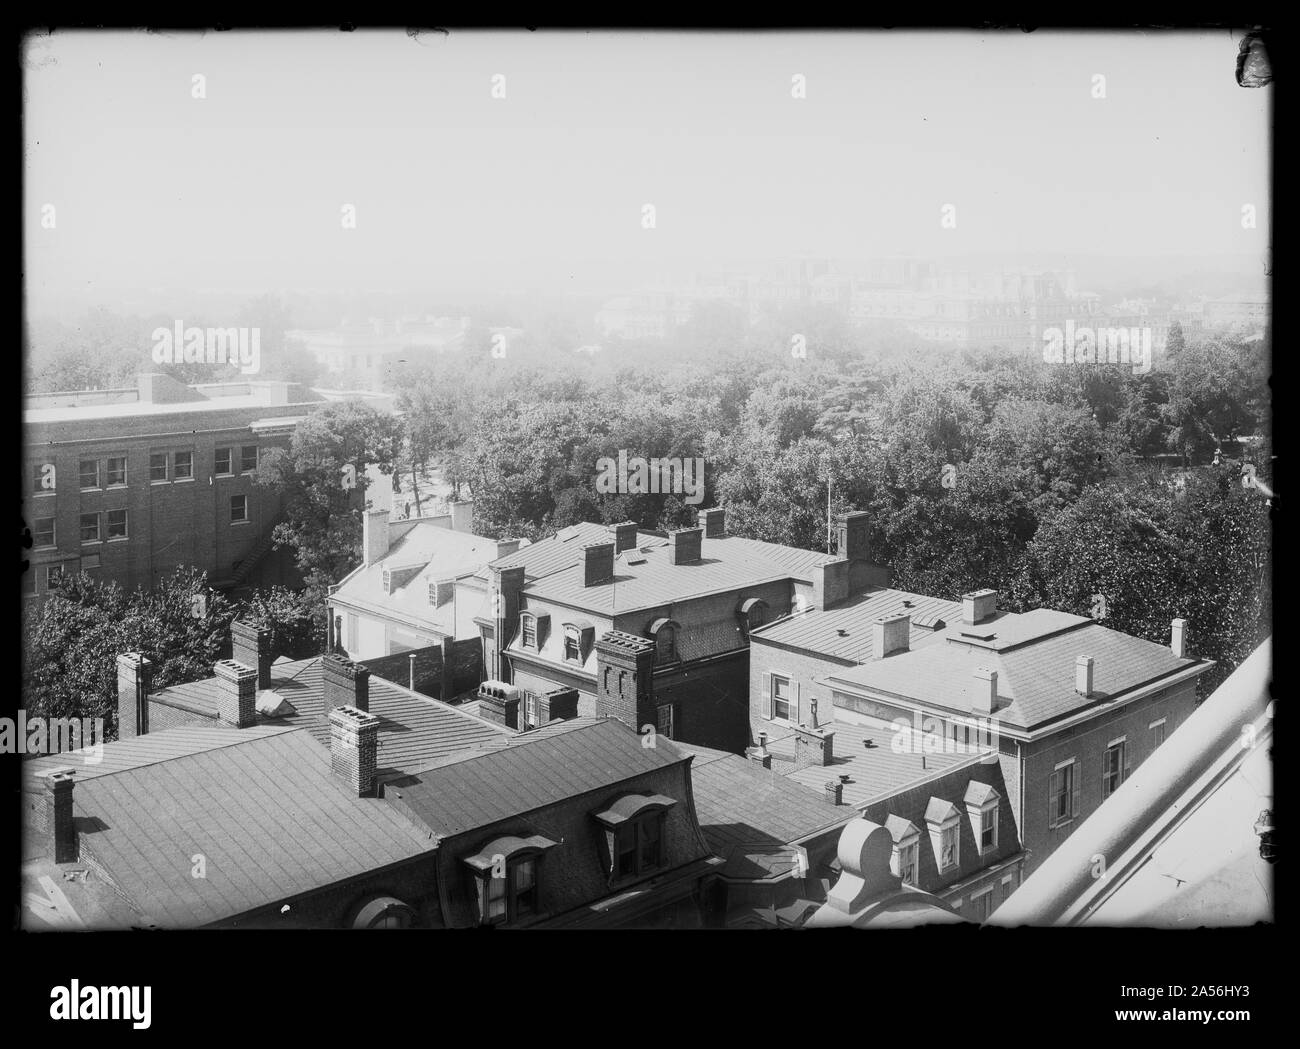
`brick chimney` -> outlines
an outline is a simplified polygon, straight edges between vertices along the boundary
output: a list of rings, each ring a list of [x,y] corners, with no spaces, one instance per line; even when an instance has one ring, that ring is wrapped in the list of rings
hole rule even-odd
[[[578,717],[579,691],[574,688],[555,688],[541,695],[538,700],[538,715],[540,724],[544,725],[553,720],[569,720]]]
[[[271,671],[272,655],[270,630],[239,620],[231,622],[232,661],[257,670],[257,690],[266,690],[271,688]]]
[[[812,568],[813,604],[820,610],[831,608],[848,597],[849,589],[849,571],[851,562],[847,559],[840,559]]]
[[[148,694],[154,664],[140,653],[125,653],[117,656],[117,692],[118,740],[127,739],[148,733]]]
[[[217,710],[218,720],[225,725],[238,728],[244,728],[256,723],[257,670],[233,660],[219,660],[213,667],[214,676],[217,682]]]
[[[615,554],[634,548],[637,543],[638,525],[632,521],[627,521],[609,525],[608,528],[615,545]]]
[[[452,523],[451,527],[454,532],[473,533],[473,510],[474,504],[472,500],[450,502],[450,508]]]
[[[615,542],[605,541],[590,543],[583,545],[584,586],[589,587],[610,581],[614,574]]]
[[[1075,691],[1079,694],[1086,697],[1091,696],[1093,692],[1094,661],[1091,656],[1081,655],[1076,659],[1075,670]]]
[[[1187,621],[1182,618],[1174,618],[1171,624],[1171,652],[1177,658],[1187,658],[1189,653],[1187,647]]]
[[[74,770],[70,768],[53,770],[45,776],[46,818],[46,830],[50,839],[53,863],[75,863],[78,858],[78,840],[73,811]]]
[[[824,790],[826,801],[832,805],[837,806],[843,804],[842,798],[843,794],[843,783],[839,780],[832,780],[826,782]]]
[[[390,511],[385,509],[364,510],[363,519],[363,562],[365,566],[371,566],[387,555],[390,541],[389,530],[389,519]]]
[[[795,732],[795,750],[794,771],[813,766],[829,766],[833,760],[833,747],[834,731],[809,729],[801,725]]]
[[[507,568],[489,566],[490,580],[488,603],[493,624],[493,635],[489,651],[488,666],[483,667],[485,674],[491,679],[502,679],[509,674],[508,663],[502,654],[513,638],[518,628],[521,608],[521,594],[525,580],[525,569],[522,564]]]
[[[639,732],[643,726],[657,724],[657,711],[653,697],[653,667],[655,655],[655,643],[645,638],[619,631],[608,631],[595,644],[597,656],[596,711],[597,717],[615,717]]]
[[[329,711],[331,771],[361,798],[373,793],[376,773],[379,718],[355,707],[344,705]]]
[[[496,724],[518,730],[519,690],[501,681],[487,680],[480,684],[477,695],[481,717]]]
[[[962,623],[969,625],[980,623],[995,615],[997,610],[997,590],[983,589],[962,595]]]
[[[321,665],[324,705],[324,713],[328,716],[336,707],[349,706],[368,713],[369,698],[368,685],[371,670],[339,654],[331,654],[321,658]]]
[[[701,558],[703,531],[699,526],[692,528],[685,528],[673,530],[668,533],[670,558],[670,563],[674,565],[680,565],[698,562]]]
[[[711,538],[719,538],[725,536],[725,509],[720,507],[716,507],[698,511],[698,525],[704,529],[704,537]]]
[[[873,644],[873,652],[876,658],[883,658],[897,652],[909,651],[911,618],[909,613],[896,613],[878,619],[872,624]]]
[[[990,715],[997,710],[997,691],[998,671],[985,667],[979,667],[974,672],[974,676],[978,683],[972,702],[972,711],[977,714]]]
[[[837,514],[834,520],[837,543],[838,558],[852,560],[870,560],[870,515],[863,510]]]

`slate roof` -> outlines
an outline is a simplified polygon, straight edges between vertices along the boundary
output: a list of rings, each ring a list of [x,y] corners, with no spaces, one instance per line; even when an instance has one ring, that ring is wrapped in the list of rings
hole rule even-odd
[[[771,849],[793,843],[858,817],[857,810],[844,806],[832,806],[820,792],[736,754],[674,741],[666,744],[682,753],[692,755],[692,785],[698,819],[711,851],[725,858],[739,847],[744,853],[755,853],[759,846]],[[822,780],[835,778],[828,774]]]
[[[163,756],[155,745],[173,730],[105,746],[104,766],[77,770],[73,801],[82,846],[103,866],[137,910],[162,927],[193,927],[217,922],[416,857],[436,847],[433,838],[377,798],[355,798],[331,772],[329,755],[302,730],[255,728],[240,731],[240,741],[230,741],[224,729],[183,732],[193,752]],[[193,877],[193,856],[205,857],[206,877]]]
[[[405,769],[512,733],[514,731],[468,713],[462,709],[419,694],[372,674],[369,681],[369,711],[380,719],[377,761],[380,769]],[[325,715],[320,657],[297,661],[277,660],[272,667],[272,690],[290,702],[296,712],[284,718],[271,719],[259,714],[259,724],[304,727],[317,742],[328,748],[330,729]],[[176,702],[216,718],[217,679],[210,678],[154,692],[150,698]]]
[[[847,685],[918,701],[932,707],[970,713],[977,689],[987,686],[973,677],[976,669],[985,667],[998,671],[998,721],[1011,728],[1030,729],[1118,697],[1131,690],[1194,666],[1208,671],[1210,661],[1175,657],[1169,648],[1106,628],[1089,619],[1045,609],[1021,614],[1003,613],[987,624],[950,626],[944,633],[945,642],[828,674],[823,681],[833,689]],[[1093,695],[1086,698],[1075,691],[1075,660],[1080,654],[1094,657]],[[977,632],[990,639],[982,641],[965,636]]]
[[[533,543],[515,552],[492,562],[493,566],[503,568],[525,566],[525,582],[549,575],[580,562],[584,557],[582,549],[585,544],[613,540],[613,534],[607,525],[588,522],[581,522],[559,530],[556,535]],[[664,540],[649,533],[638,532],[638,544]],[[486,566],[474,574],[486,580],[490,574]]]
[[[517,735],[504,746],[462,753],[385,785],[385,791],[401,798],[405,808],[443,838],[531,812],[570,798],[611,787],[639,775],[683,761],[683,756],[667,746],[643,747],[641,739],[620,721],[608,718],[582,718]]]
[[[889,588],[873,588],[827,610],[813,609],[797,612],[751,631],[751,643],[769,642],[802,649],[826,657],[853,663],[865,662],[873,658],[873,623],[879,618],[900,613],[911,614],[910,645],[915,648],[940,639],[939,627],[959,621],[963,610],[960,603]]]

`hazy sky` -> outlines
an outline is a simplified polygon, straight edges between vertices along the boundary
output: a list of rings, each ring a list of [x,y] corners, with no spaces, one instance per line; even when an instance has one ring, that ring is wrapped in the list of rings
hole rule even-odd
[[[26,64],[25,266],[35,298],[97,288],[361,288],[588,283],[627,267],[797,253],[849,257],[894,253],[1037,252],[1132,255],[1262,252],[1267,244],[1270,89],[1240,89],[1233,78],[1239,35],[1227,33],[753,33],[747,34],[452,32],[171,33],[71,32],[30,38]],[[1243,231],[1239,217],[1246,202],[1259,208],[1259,230]],[[940,228],[944,204],[956,206],[957,229]],[[342,205],[356,207],[357,229],[341,228]],[[806,77],[806,99],[792,98],[793,75]],[[493,75],[504,74],[506,98],[492,98]],[[645,203],[656,208],[656,229],[641,226]],[[56,208],[56,228],[41,227],[45,203]],[[192,97],[193,75],[205,76],[205,99]],[[1093,98],[1094,74],[1105,75],[1105,99]]]

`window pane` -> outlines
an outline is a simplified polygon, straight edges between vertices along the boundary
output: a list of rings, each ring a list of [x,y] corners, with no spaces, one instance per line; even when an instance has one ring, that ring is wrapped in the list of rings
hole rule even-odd
[[[240,495],[231,498],[231,523],[243,522],[247,520],[247,503],[246,496]]]
[[[55,535],[55,517],[34,519],[34,541],[36,546],[56,546]]]
[[[253,471],[257,468],[257,446],[243,446],[241,449],[241,472]]]
[[[126,457],[112,457],[107,460],[106,485],[122,485],[126,483]]]
[[[193,457],[192,452],[175,452],[175,471],[174,475],[176,479],[189,478],[193,477]]]
[[[537,892],[536,879],[536,861],[532,859],[518,861],[513,868],[515,895],[515,913],[517,918],[535,913]]]
[[[218,474],[230,474],[232,471],[232,450],[229,448],[221,448],[215,450],[214,472]]]
[[[80,488],[99,488],[99,460],[88,460],[80,462]]]
[[[506,877],[496,877],[488,876],[487,881],[487,905],[486,918],[490,921],[504,919],[506,915]]]
[[[636,873],[637,847],[637,841],[636,826],[624,830],[619,834],[618,843],[618,856],[617,873],[620,877]]]
[[[80,515],[80,539],[82,543],[100,541],[100,518],[98,513]]]
[[[661,819],[658,815],[640,821],[640,840],[641,844],[640,863],[641,872],[660,866],[661,840]]]
[[[107,537],[111,539],[116,538],[124,538],[128,535],[127,526],[127,510],[111,510],[107,512]]]
[[[159,453],[150,455],[150,481],[164,481],[168,479],[168,457],[166,453]]]
[[[789,692],[789,680],[779,676],[772,676],[772,691],[773,713],[774,718],[788,719],[790,715]]]
[[[522,642],[525,647],[536,647],[536,632],[535,621],[532,616],[525,615],[522,620],[522,629],[523,633]]]

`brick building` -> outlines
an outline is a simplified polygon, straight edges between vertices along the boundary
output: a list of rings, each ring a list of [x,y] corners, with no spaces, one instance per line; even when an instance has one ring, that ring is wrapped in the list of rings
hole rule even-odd
[[[580,715],[615,715],[641,728],[651,724],[660,735],[739,753],[749,744],[749,636],[759,626],[817,598],[831,562],[844,562],[839,571],[848,586],[856,588],[887,581],[889,572],[869,561],[867,514],[839,515],[837,554],[824,554],[728,535],[722,508],[700,511],[701,525],[660,536],[638,532],[635,524],[577,525],[492,563],[485,572],[488,585],[479,621],[485,648],[485,674],[520,690],[526,713],[536,696],[561,686],[578,690]]]
[[[887,749],[931,761],[974,755],[989,759],[996,753],[1017,838],[1027,852],[1026,875],[1042,862],[1196,709],[1196,680],[1214,664],[1188,654],[1184,620],[1174,620],[1169,648],[1108,629],[1088,618],[1044,609],[1019,614],[997,611],[997,592],[985,590],[963,596],[961,619],[946,628],[941,640],[912,651],[909,643],[853,668],[830,668],[819,682],[835,712],[835,748],[842,751],[845,732],[872,733]]]
[[[287,445],[297,422],[325,401],[320,395],[297,384],[272,380],[185,386],[162,374],[143,374],[134,389],[29,396],[24,408],[24,520],[33,537],[29,571],[23,574],[23,593],[34,600],[58,587],[63,574],[85,571],[128,587],[152,587],[178,567],[191,565],[206,571],[213,586],[219,589],[297,582],[290,550],[272,551],[270,535],[280,511],[276,495],[251,481],[262,449]]]

